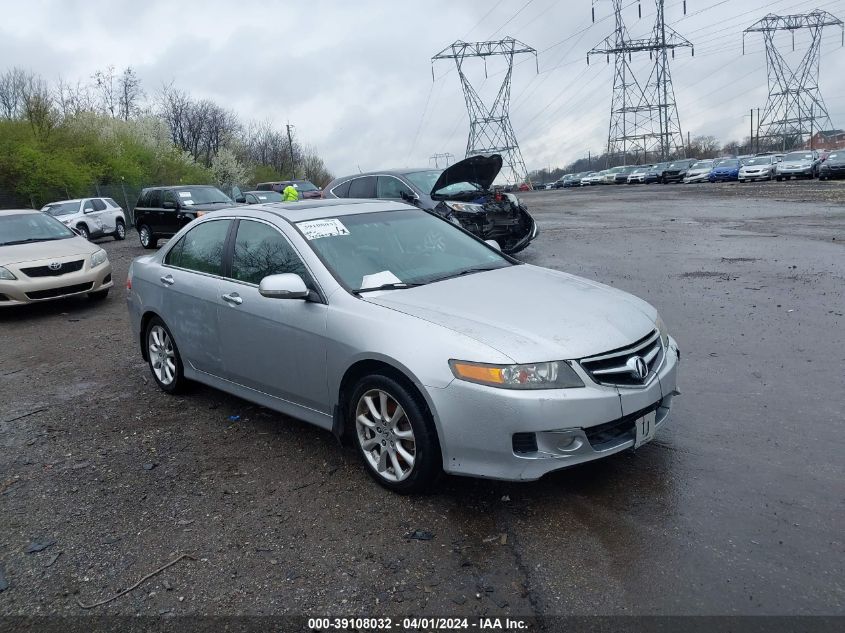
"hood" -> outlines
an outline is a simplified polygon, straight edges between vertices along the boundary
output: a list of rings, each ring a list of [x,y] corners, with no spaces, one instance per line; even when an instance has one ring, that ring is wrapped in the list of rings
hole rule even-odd
[[[442,172],[430,191],[430,195],[434,196],[436,192],[452,184],[463,182],[467,182],[477,185],[484,190],[488,190],[501,170],[503,162],[502,157],[496,153],[489,155],[477,155],[469,157],[448,167]]]
[[[626,346],[645,336],[655,328],[656,310],[644,301],[616,289],[565,273],[523,264],[497,270],[468,275],[415,288],[369,294],[365,299],[369,302],[435,323],[485,344],[519,363],[577,359]]]
[[[41,260],[61,258],[75,256],[89,256],[101,248],[81,237],[77,236],[72,238],[7,246],[0,247],[0,265],[11,264],[17,264]]]

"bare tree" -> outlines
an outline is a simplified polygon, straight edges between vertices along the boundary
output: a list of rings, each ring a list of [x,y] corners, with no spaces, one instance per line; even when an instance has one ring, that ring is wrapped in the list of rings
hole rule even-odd
[[[140,113],[141,108],[140,104],[145,95],[141,86],[141,82],[132,66],[127,66],[123,71],[118,80],[118,104],[119,116],[125,121],[127,121]]]
[[[99,70],[92,76],[99,98],[101,110],[112,117],[116,117],[118,113],[120,97],[118,82],[113,65],[109,65],[105,70]]]
[[[24,96],[27,84],[31,82],[33,75],[30,71],[15,67],[8,70],[0,76],[0,113],[4,118],[11,119],[20,118],[24,116]]]
[[[40,76],[30,75],[25,83],[23,91],[23,116],[29,123],[36,137],[44,141],[59,121],[59,114],[56,108],[52,92],[47,84]]]

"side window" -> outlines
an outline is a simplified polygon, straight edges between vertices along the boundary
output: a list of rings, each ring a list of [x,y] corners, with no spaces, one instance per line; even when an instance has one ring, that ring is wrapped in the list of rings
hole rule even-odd
[[[276,274],[293,273],[300,275],[307,285],[311,286],[305,265],[284,236],[277,229],[259,222],[241,220],[238,228],[232,265],[232,279],[258,285],[265,276]]]
[[[91,199],[87,199],[83,201],[83,212],[88,211],[90,211],[94,209],[93,203]]]
[[[256,204],[259,202],[257,197],[253,194],[249,193],[245,196],[247,204]]]
[[[378,176],[377,183],[377,198],[397,199],[401,199],[403,191],[406,195],[411,195],[410,188],[397,178],[392,176]]]
[[[216,275],[222,275],[223,267],[223,254],[226,238],[231,222],[230,220],[217,220],[203,223],[186,233],[174,249],[174,260],[172,264],[186,269]],[[172,253],[167,253],[169,258]]]
[[[331,190],[331,193],[339,198],[344,198],[348,197],[348,193],[350,188],[351,181],[347,181],[338,185]]]
[[[110,198],[106,198],[105,201],[110,206],[114,208],[120,208],[120,205],[117,204],[114,199]]]
[[[156,189],[149,192],[147,199],[147,207],[152,208],[161,208],[161,190]]]
[[[348,195],[349,198],[374,198],[375,194],[376,176],[366,176],[352,180]]]
[[[141,208],[148,207],[149,197],[149,190],[142,190],[137,201],[136,206]]]
[[[173,203],[174,207],[172,208],[178,208],[178,201],[176,196],[173,191],[168,190],[163,192],[162,199],[162,207],[164,202],[169,202]]]
[[[168,251],[164,261],[165,265],[180,267],[181,265],[181,256],[185,241],[185,235],[175,244],[175,246]]]
[[[91,200],[91,202],[95,211],[102,211],[106,209],[107,208],[105,202],[103,202],[103,200],[95,198]]]

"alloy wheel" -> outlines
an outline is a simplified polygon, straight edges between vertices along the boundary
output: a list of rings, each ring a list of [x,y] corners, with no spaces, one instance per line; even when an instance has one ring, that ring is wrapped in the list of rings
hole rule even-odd
[[[141,242],[142,246],[147,247],[150,242],[150,233],[148,228],[145,226],[141,228],[139,237]]]
[[[396,399],[383,389],[373,389],[361,395],[356,408],[356,430],[360,446],[365,458],[374,471],[386,481],[397,482],[405,480],[413,470],[417,455],[416,441],[411,423],[406,412]]]
[[[176,377],[176,361],[175,352],[172,339],[165,328],[160,325],[155,325],[150,330],[148,338],[148,343],[150,364],[156,377],[162,385],[168,386],[172,384]]]
[[[126,230],[125,226],[122,222],[118,222],[116,228],[116,232],[119,239],[125,239],[126,234]]]

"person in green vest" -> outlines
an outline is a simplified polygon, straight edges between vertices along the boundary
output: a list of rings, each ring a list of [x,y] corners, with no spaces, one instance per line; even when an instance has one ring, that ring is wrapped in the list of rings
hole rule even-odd
[[[283,197],[283,201],[287,202],[291,202],[298,201],[299,195],[297,188],[292,185],[293,184],[288,184],[284,189],[282,193]]]

